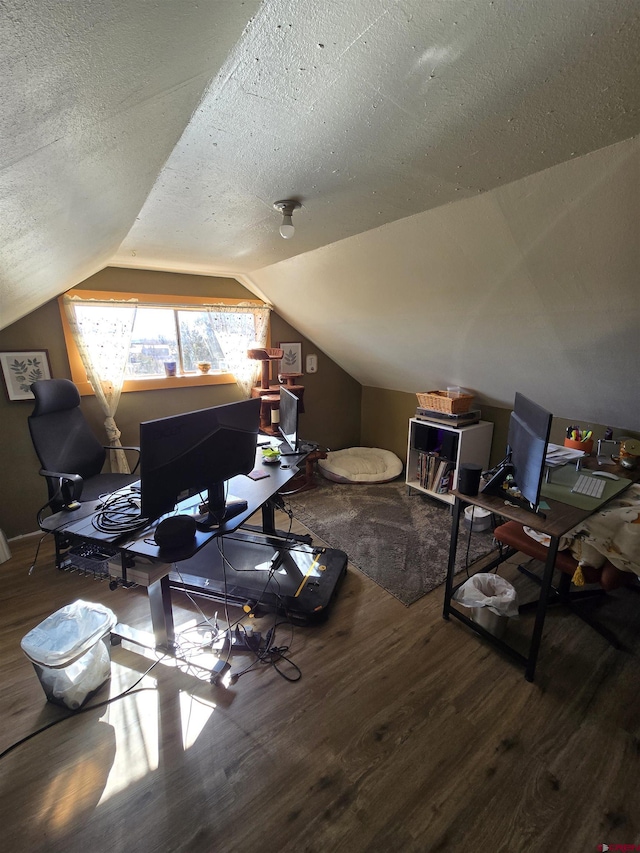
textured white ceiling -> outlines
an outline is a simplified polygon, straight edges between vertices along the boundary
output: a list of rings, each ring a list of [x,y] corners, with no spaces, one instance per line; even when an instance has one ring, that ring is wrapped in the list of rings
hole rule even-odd
[[[258,2],[235,0],[196,3],[161,0],[116,0],[105,4],[79,0],[0,0],[0,222],[0,326],[4,326],[106,265],[130,229],[205,90],[236,43]]]
[[[534,0],[515,4],[510,0],[353,0],[300,2],[296,0],[181,2],[134,0],[97,4],[76,0],[2,0],[0,209],[3,223],[0,257],[3,326],[110,262],[169,269],[246,273],[415,213],[468,197],[633,135],[640,129],[639,0]],[[284,242],[278,235],[273,201],[289,196],[302,202],[295,240]]]
[[[471,389],[480,403],[509,407],[519,390],[560,417],[640,432],[640,396],[637,392],[640,357],[640,140],[639,136],[472,198],[401,220],[257,271],[253,277],[259,288],[269,294],[283,316],[363,385],[412,392],[458,385]],[[313,300],[304,298],[308,281],[322,284]]]
[[[625,138],[640,130],[639,42],[640,8],[637,0],[534,0],[515,3],[511,0],[347,0],[300,3],[292,0],[273,0],[262,7],[205,94],[114,260],[195,269],[247,272],[416,213],[483,192]],[[295,239],[285,243],[277,234],[279,219],[271,204],[281,198],[296,198],[304,208],[293,217],[298,227]]]
[[[351,282],[357,278],[362,295],[397,293],[407,316],[417,316],[425,267],[432,261],[447,282],[455,282],[460,267],[428,252],[412,222],[417,214],[435,213],[423,223],[449,243],[445,254],[454,258],[457,247],[468,254],[468,266],[459,282],[459,304],[468,304],[476,264],[489,282],[495,272],[485,256],[499,256],[520,207],[497,219],[488,250],[464,214],[469,209],[481,218],[495,213],[495,198],[450,216],[433,209],[461,200],[469,204],[484,194],[640,134],[640,0],[263,0],[116,0],[101,4],[78,0],[0,0],[0,78],[3,82],[0,130],[0,327],[4,327],[108,264],[235,275],[273,302],[291,322],[368,385],[403,388],[416,385],[406,368],[425,345],[425,336],[407,337],[396,323],[382,361],[374,354],[389,315],[379,302],[361,303],[357,336],[335,321]],[[281,240],[273,202],[286,197],[300,200],[294,240]],[[536,209],[521,228],[510,263],[522,262],[532,227],[538,245],[546,217]],[[437,339],[454,340],[460,325],[444,312],[438,317]],[[554,337],[552,299],[546,304],[543,343]],[[512,398],[511,384],[488,391],[488,398],[505,404]],[[550,194],[544,202],[570,213],[573,201]],[[496,366],[489,361],[475,385],[488,388]],[[334,260],[343,256],[354,276],[341,278]],[[620,215],[615,198],[607,198],[609,221]],[[629,255],[619,287],[626,288],[633,263]],[[423,265],[406,263],[418,244]],[[385,250],[372,265],[377,237]],[[540,286],[553,292],[552,270]],[[439,377],[445,365],[427,358]],[[466,233],[444,226],[455,220]],[[314,323],[303,307],[312,303]],[[572,246],[572,260],[585,256]]]

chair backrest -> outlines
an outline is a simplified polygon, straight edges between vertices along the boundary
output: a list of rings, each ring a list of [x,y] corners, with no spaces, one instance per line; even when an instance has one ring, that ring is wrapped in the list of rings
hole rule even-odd
[[[70,474],[78,474],[85,480],[100,473],[106,459],[106,451],[91,430],[79,407],[80,395],[75,385],[67,379],[48,379],[35,382],[30,386],[35,398],[35,405],[28,421],[33,444],[43,469]],[[47,478],[50,499],[57,489],[57,482]]]

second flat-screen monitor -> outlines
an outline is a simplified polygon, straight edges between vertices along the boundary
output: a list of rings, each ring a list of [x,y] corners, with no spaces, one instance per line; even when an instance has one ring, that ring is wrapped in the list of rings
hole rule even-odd
[[[507,448],[513,468],[513,477],[521,494],[535,509],[538,505],[540,500],[540,491],[543,478],[546,453],[553,415],[518,392],[515,397],[514,409],[510,417]]]
[[[145,517],[154,520],[173,510],[178,501],[188,496],[207,492],[205,517],[200,520],[204,526],[215,526],[246,508],[246,501],[227,505],[226,482],[235,476],[249,473],[254,469],[261,401],[259,397],[145,422],[140,425],[141,514]]]
[[[289,446],[291,452],[296,452],[300,449],[299,444],[299,401],[297,396],[282,385],[280,388],[279,417],[279,432]]]
[[[540,499],[540,492],[544,473],[546,453],[552,420],[552,414],[520,393],[516,393],[513,410],[510,416],[507,444],[507,455],[483,490],[489,494],[503,494],[503,485],[507,477],[511,476],[522,497],[523,505],[528,504],[528,508],[538,510]],[[515,499],[510,493],[509,500]]]

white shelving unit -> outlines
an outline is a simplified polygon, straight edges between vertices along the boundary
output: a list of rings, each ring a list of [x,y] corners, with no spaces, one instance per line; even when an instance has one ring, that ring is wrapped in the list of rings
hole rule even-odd
[[[420,459],[423,454],[437,456],[447,459],[454,464],[451,488],[457,488],[459,467],[463,463],[473,463],[481,465],[483,469],[488,469],[493,431],[493,423],[483,421],[467,426],[454,427],[442,422],[411,418],[409,422],[406,470],[406,482],[407,486],[449,504],[453,504],[454,499],[449,492],[440,493],[433,489],[425,488],[420,482],[419,475]]]

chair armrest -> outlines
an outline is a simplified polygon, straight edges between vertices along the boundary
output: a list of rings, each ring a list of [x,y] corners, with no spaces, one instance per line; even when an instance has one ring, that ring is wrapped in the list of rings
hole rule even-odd
[[[79,474],[71,473],[49,471],[45,469],[40,469],[39,473],[44,477],[53,478],[60,480],[60,493],[65,506],[70,507],[78,502],[82,493],[84,480]]]
[[[135,473],[140,463],[140,447],[136,446],[123,446],[115,448],[110,445],[107,446],[103,445],[104,450],[129,450],[134,451],[138,453],[138,458],[135,466],[131,473]]]
[[[48,477],[63,479],[75,483],[83,483],[83,478],[79,474],[75,474],[62,472],[56,472],[43,469],[40,469],[39,474],[43,476]]]

